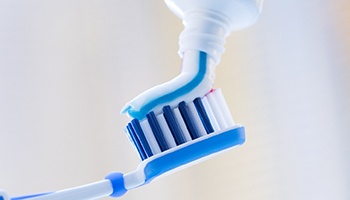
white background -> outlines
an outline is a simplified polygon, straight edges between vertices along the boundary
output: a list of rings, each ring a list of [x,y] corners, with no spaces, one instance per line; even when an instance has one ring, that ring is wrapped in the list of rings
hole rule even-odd
[[[58,190],[100,180],[111,171],[128,172],[135,169],[140,161],[122,130],[129,119],[118,113],[124,104],[144,90],[169,80],[180,73],[181,60],[177,55],[178,37],[183,28],[181,21],[167,9],[163,1],[79,0],[0,0],[0,187],[12,195]],[[350,200],[350,158],[349,154],[350,106],[350,38],[349,11],[350,3],[345,0],[296,0],[290,1],[266,0],[258,23],[250,28],[231,34],[226,43],[226,50],[217,69],[216,87],[222,88],[236,122],[246,125],[247,141],[244,146],[192,167],[155,181],[144,187],[129,192],[121,199],[186,200],[233,200],[311,200]]]

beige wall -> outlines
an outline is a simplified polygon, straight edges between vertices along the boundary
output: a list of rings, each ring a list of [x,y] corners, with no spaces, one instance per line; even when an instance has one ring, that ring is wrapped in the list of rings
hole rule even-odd
[[[87,1],[1,0],[0,5],[0,187],[13,195],[61,189],[100,180],[110,171],[128,172],[134,169],[139,161],[123,132],[123,127],[128,121],[127,117],[120,115],[119,111],[126,102],[144,90],[173,78],[180,72],[180,60],[177,55],[178,36],[182,29],[181,21],[168,11],[163,1],[123,1],[117,0]],[[261,18],[255,26],[232,34],[227,40],[226,51],[218,68],[216,86],[222,88],[236,121],[245,125],[247,132],[247,143],[239,148],[195,166],[155,181],[151,184],[128,193],[123,199],[167,199],[274,200],[349,199],[350,174],[349,170],[350,88],[350,38],[349,13],[350,5],[346,0],[276,1],[265,1]]]

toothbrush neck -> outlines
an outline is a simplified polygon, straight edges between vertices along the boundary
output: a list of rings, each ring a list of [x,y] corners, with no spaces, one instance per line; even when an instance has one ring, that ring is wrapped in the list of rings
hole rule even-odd
[[[221,56],[224,52],[224,46],[226,37],[230,34],[229,25],[229,20],[224,16],[217,13],[206,10],[190,10],[184,14],[183,20],[185,27],[184,31],[181,33],[179,41],[180,47],[179,51],[180,57],[184,57],[185,52],[190,50],[201,51],[207,53],[214,61],[217,65],[220,61]]]

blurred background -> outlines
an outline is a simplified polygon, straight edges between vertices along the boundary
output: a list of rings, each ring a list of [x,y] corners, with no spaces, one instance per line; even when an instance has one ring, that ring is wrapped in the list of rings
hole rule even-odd
[[[100,180],[111,171],[129,172],[135,169],[140,161],[122,130],[129,119],[119,113],[124,104],[143,91],[171,79],[179,74],[181,61],[177,54],[178,46],[178,37],[183,28],[182,22],[172,14],[161,0],[142,1],[100,0],[51,0],[0,0],[0,187],[12,195],[58,190]],[[247,200],[311,200],[350,200],[350,36],[350,2],[346,0],[295,0],[291,1],[265,0],[260,20],[252,27],[231,34],[226,43],[226,50],[218,67],[215,86],[222,88],[236,122],[246,125],[247,143],[242,146],[212,159],[155,181],[144,187],[129,192],[121,199],[188,200],[234,199]]]

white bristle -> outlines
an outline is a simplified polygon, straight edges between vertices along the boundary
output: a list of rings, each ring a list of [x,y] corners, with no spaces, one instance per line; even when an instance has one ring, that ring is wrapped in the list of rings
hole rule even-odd
[[[147,120],[144,120],[140,122],[140,125],[143,131],[149,145],[151,149],[153,154],[156,154],[161,152],[160,148],[157,142],[149,124]]]
[[[156,116],[157,120],[162,131],[166,141],[171,148],[172,148],[176,146],[177,146],[170,130],[165,119],[163,114],[159,114],[161,115]]]
[[[184,136],[186,140],[186,142],[191,141],[192,139],[188,130],[184,121],[178,108],[175,108],[174,110],[174,114],[179,124],[179,126],[180,126]]]
[[[227,123],[226,125],[226,121],[223,116],[220,109],[219,108],[218,102],[216,101],[215,97],[212,92],[208,94],[207,93],[207,98],[211,108],[219,125],[220,129],[224,129],[228,127]]]
[[[224,97],[222,93],[221,89],[217,89],[213,92],[216,97],[219,107],[220,110],[223,115],[226,122],[229,127],[234,126],[235,123],[234,122],[228,106]]]
[[[208,101],[206,96],[202,98],[202,102],[208,116],[214,130],[215,131],[216,131],[220,130],[219,126],[214,114],[210,105]]]
[[[191,103],[188,103],[189,112],[190,112],[192,118],[195,123],[197,128],[198,128],[198,131],[201,136],[203,136],[207,134],[204,126],[203,125],[203,124],[199,116],[195,106],[193,102],[189,102]]]

